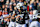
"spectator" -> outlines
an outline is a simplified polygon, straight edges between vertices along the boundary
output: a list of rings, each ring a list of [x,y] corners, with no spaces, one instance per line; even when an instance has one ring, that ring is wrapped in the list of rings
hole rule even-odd
[[[40,11],[40,2],[37,8],[38,12],[40,13],[39,9]]]

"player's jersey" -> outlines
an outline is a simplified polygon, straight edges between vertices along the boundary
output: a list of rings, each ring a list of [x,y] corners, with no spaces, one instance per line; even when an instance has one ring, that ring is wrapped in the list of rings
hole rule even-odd
[[[35,21],[31,22],[30,26],[28,27],[38,27],[38,21]]]
[[[20,24],[25,24],[25,20],[28,20],[28,16],[26,16],[26,14],[29,15],[26,13],[25,13],[22,15],[23,14],[19,15],[20,17],[18,21],[16,22]]]
[[[37,19],[37,14],[35,15],[30,15],[29,13],[29,16],[30,20]]]
[[[13,23],[14,22],[16,21],[16,17],[15,19],[11,19]]]

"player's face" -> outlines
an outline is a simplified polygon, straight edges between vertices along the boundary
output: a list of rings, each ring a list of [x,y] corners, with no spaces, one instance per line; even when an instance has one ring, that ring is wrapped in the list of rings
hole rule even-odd
[[[0,15],[1,17],[2,13],[0,10]]]
[[[31,16],[33,13],[33,11],[30,11]]]

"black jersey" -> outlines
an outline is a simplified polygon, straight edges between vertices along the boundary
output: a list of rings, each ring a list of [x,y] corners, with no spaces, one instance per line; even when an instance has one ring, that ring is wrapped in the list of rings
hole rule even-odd
[[[22,19],[18,18],[20,19],[16,22],[20,24],[25,24],[25,20],[26,20],[30,19],[28,18],[28,14],[27,13],[24,13],[24,14]],[[27,14],[27,16],[25,15]],[[25,19],[25,17],[26,17],[26,18]]]
[[[12,19],[11,18],[12,22],[14,22],[16,21],[16,18]]]

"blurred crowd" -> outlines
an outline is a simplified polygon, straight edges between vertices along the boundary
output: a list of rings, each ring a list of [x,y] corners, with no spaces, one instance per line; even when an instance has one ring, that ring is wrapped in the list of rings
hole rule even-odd
[[[0,0],[0,27],[40,27],[40,0]]]

